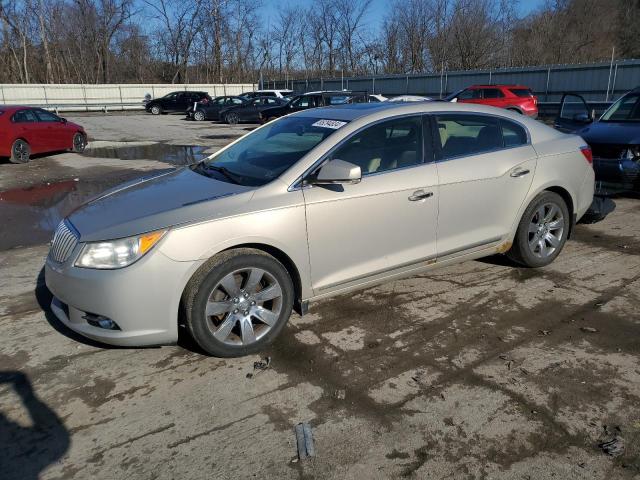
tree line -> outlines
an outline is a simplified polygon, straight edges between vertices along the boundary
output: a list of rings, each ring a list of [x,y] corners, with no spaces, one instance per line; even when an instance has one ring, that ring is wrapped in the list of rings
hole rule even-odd
[[[599,61],[612,58],[640,58],[640,0],[549,0],[530,14],[519,18],[514,0],[390,0],[382,19],[370,0],[317,0],[304,6],[271,2],[262,6],[259,0],[0,0],[0,83],[182,83],[255,82],[259,79],[309,78],[388,73],[415,73]],[[267,15],[266,9],[276,9]]]

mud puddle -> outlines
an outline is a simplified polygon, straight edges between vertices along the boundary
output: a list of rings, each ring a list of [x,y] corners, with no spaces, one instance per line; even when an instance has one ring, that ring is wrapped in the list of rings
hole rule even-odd
[[[142,159],[159,161],[176,165],[186,165],[194,163],[201,160],[207,156],[204,152],[210,147],[201,146],[175,145],[160,143],[125,146],[110,146],[91,148],[87,149],[83,154],[85,156],[100,158],[117,158],[123,160],[137,160]]]
[[[3,227],[0,233],[0,250],[5,250],[19,246],[27,246],[43,244],[51,240],[52,234],[59,222],[79,206],[108,189],[114,186],[134,178],[150,175],[139,171],[103,178],[87,180],[74,179],[37,184],[24,188],[11,189],[0,192],[0,216],[3,220]]]

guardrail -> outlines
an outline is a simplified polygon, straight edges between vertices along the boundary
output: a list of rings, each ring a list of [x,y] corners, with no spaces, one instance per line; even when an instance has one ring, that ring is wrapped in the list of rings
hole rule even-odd
[[[158,98],[171,92],[188,90],[197,91],[206,91],[212,97],[224,95],[237,95],[244,92],[255,90],[256,84],[247,83],[245,84],[106,84],[98,85],[76,84],[0,84],[0,102],[6,104],[15,104],[41,107],[57,111],[89,111],[130,110],[144,109],[144,98],[148,95],[152,98]]]

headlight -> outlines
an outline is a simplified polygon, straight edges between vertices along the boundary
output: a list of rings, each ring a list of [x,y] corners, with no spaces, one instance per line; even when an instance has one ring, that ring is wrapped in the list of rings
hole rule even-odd
[[[75,264],[78,267],[100,269],[116,269],[125,267],[135,262],[141,258],[157,244],[159,240],[163,237],[167,230],[160,230],[137,236],[109,241],[87,243],[83,248]]]

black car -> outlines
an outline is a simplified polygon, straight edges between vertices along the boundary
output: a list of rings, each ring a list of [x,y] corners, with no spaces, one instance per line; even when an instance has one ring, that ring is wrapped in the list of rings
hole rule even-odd
[[[366,92],[336,91],[323,91],[321,92],[311,92],[299,95],[293,97],[290,102],[284,105],[264,110],[261,113],[261,120],[268,121],[295,112],[312,108],[353,103],[367,102],[369,100]]]
[[[145,105],[146,111],[156,115],[163,113],[174,112],[184,112],[195,103],[205,100],[211,100],[207,92],[193,91],[176,91],[168,94],[163,97],[151,100]]]
[[[248,102],[248,99],[240,96],[220,96],[206,102],[195,103],[186,111],[187,117],[197,121],[210,120],[219,120],[220,111],[234,106],[238,106]]]
[[[591,147],[593,154],[593,164],[596,176],[597,190],[603,192],[640,191],[640,88],[637,88],[623,96],[609,107],[597,121],[592,118],[589,107],[582,96],[571,93],[563,94],[559,114],[555,121],[555,127],[560,131],[579,134]]]
[[[236,124],[243,121],[253,122],[257,122],[261,121],[260,112],[266,109],[286,104],[287,100],[275,97],[256,97],[240,105],[220,110],[219,114],[220,120],[226,123],[232,124]]]

